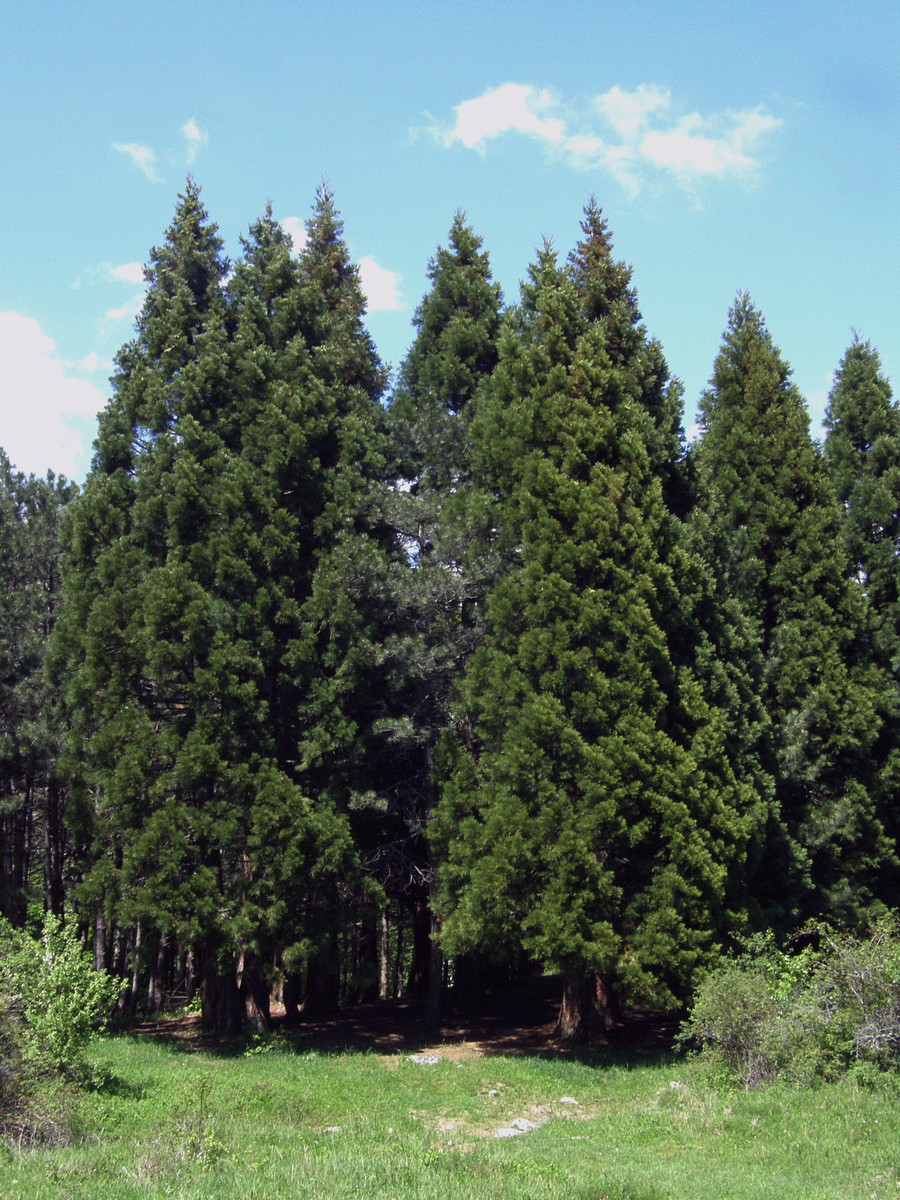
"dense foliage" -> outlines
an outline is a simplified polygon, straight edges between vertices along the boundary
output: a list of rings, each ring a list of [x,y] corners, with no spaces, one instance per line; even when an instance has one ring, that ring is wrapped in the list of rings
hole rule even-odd
[[[330,192],[320,189],[299,250],[266,208],[232,262],[192,180],[146,269],[147,295],[132,338],[119,352],[86,486],[25,479],[0,462],[0,911],[21,928],[33,906],[62,914],[66,899],[97,963],[127,983],[120,1005],[134,1011],[199,996],[209,1030],[266,1025],[273,994],[291,1015],[326,1011],[345,998],[427,992],[433,1017],[451,981],[458,1001],[498,974],[538,966],[564,975],[560,1035],[589,1039],[626,998],[680,1004],[723,949],[758,930],[784,937],[811,916],[858,929],[896,899],[897,870],[900,418],[873,347],[855,339],[834,379],[823,448],[812,440],[805,405],[757,307],[739,295],[703,398],[699,441],[684,444],[681,388],[642,321],[635,289],[594,200],[584,210],[581,241],[564,261],[546,244],[505,312],[481,240],[459,212],[429,267],[430,288],[413,316],[415,336],[393,390],[364,325],[365,301]]]

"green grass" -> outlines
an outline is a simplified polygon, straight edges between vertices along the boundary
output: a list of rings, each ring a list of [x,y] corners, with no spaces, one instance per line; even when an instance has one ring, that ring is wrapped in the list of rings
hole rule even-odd
[[[363,1197],[367,1200],[526,1200],[678,1200],[896,1200],[900,1195],[900,1098],[895,1090],[833,1085],[806,1092],[775,1088],[749,1093],[715,1088],[687,1063],[632,1064],[620,1061],[470,1056],[454,1062],[450,1049],[435,1066],[415,1063],[406,1055],[295,1053],[283,1043],[241,1056],[186,1051],[170,1044],[120,1037],[99,1042],[93,1056],[107,1076],[105,1085],[79,1097],[73,1111],[74,1138],[68,1146],[0,1153],[0,1196],[34,1200],[123,1200],[168,1197],[234,1200]],[[537,1127],[516,1138],[498,1139],[495,1132],[521,1116]],[[563,1097],[575,1097],[579,1106],[560,1103]]]

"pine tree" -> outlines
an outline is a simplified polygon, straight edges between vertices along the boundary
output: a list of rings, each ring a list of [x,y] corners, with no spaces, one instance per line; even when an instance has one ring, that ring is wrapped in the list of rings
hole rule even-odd
[[[881,719],[880,684],[865,658],[861,601],[846,584],[838,535],[838,509],[810,436],[806,408],[757,310],[743,293],[733,308],[709,389],[701,400],[702,440],[696,455],[703,504],[722,547],[746,582],[748,612],[756,626],[764,665],[764,703],[771,725],[776,811],[793,841],[793,869],[777,896],[767,899],[789,922],[792,913],[829,910],[851,916],[872,899],[880,870],[891,856],[878,813],[878,782],[873,778],[871,752]]]
[[[594,205],[586,211],[585,240],[569,270],[560,270],[550,246],[545,246],[501,335],[500,358],[474,424],[486,479],[499,498],[497,535],[514,567],[489,593],[486,640],[473,659],[462,698],[470,720],[470,735],[451,757],[445,789],[432,828],[439,851],[443,943],[451,954],[479,945],[495,957],[526,954],[563,972],[566,982],[558,1032],[574,1040],[592,1038],[619,995],[639,995],[669,1002],[683,990],[722,932],[727,871],[750,835],[752,800],[732,777],[719,727],[685,653],[674,520],[667,510],[654,450],[658,428],[646,402],[640,354],[646,348],[624,273],[599,252]]]

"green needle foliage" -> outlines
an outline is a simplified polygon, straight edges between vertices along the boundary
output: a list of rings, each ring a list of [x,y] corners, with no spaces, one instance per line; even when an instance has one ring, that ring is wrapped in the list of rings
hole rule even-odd
[[[396,706],[389,730],[397,779],[390,795],[390,813],[400,818],[405,856],[395,853],[385,867],[393,892],[418,904],[420,921],[430,921],[426,908],[434,871],[422,832],[437,799],[434,754],[440,736],[452,725],[455,690],[480,635],[485,572],[473,569],[472,544],[479,539],[473,521],[470,431],[476,393],[496,364],[501,299],[499,286],[492,281],[488,256],[462,213],[456,213],[446,247],[439,247],[428,268],[431,286],[412,319],[417,335],[402,367],[389,412],[399,460],[390,511],[408,553],[393,574],[395,618],[388,642]],[[413,979],[428,973],[421,963],[413,963]]]
[[[329,193],[320,192],[299,262],[269,212],[253,227],[228,290],[220,240],[190,180],[163,245],[150,256],[147,297],[134,340],[120,351],[113,399],[102,417],[94,468],[70,526],[68,604],[57,647],[78,722],[74,755],[85,786],[72,822],[85,856],[81,903],[109,929],[143,930],[145,945],[175,943],[193,956],[208,1028],[235,1029],[244,1012],[263,1022],[271,983],[261,973],[280,957],[326,961],[329,978],[335,976],[339,892],[355,871],[346,809],[366,770],[369,728],[378,705],[372,652],[373,580],[386,573],[391,540],[373,498],[384,469],[383,372],[361,322],[364,304]]]
[[[703,508],[733,577],[742,577],[746,610],[756,628],[763,665],[762,696],[771,726],[771,759],[777,810],[793,842],[793,884],[784,879],[770,903],[782,912],[831,910],[852,918],[878,894],[880,874],[893,857],[880,816],[881,797],[873,751],[885,712],[884,683],[866,655],[862,598],[847,580],[839,537],[839,509],[812,440],[805,406],[758,310],[743,293],[734,305],[710,386],[701,401],[702,440],[696,453]]]
[[[61,914],[64,902],[64,830],[62,820],[66,789],[57,761],[66,730],[59,693],[45,678],[44,663],[61,596],[59,526],[63,510],[77,493],[77,486],[49,473],[43,480],[14,471],[4,453],[0,449],[0,849],[0,914],[21,926],[32,902],[44,900],[53,911]]]
[[[489,594],[485,642],[473,658],[462,695],[471,733],[451,754],[446,787],[431,830],[441,853],[440,890],[444,945],[452,954],[478,946],[497,958],[524,953],[564,973],[567,983],[558,1031],[573,1040],[589,1039],[607,1018],[611,996],[625,994],[670,1002],[684,991],[722,929],[726,875],[750,834],[750,798],[735,781],[723,747],[723,729],[707,704],[684,643],[688,628],[678,580],[684,558],[654,459],[660,426],[650,408],[643,367],[657,356],[638,322],[626,271],[609,266],[609,242],[593,204],[586,212],[583,241],[567,270],[545,246],[501,335],[499,364],[481,397],[472,435],[477,439],[486,479],[498,498],[498,538],[514,566]]]
[[[896,716],[900,685],[900,422],[900,416],[876,349],[856,337],[844,356],[835,377],[826,412],[825,465],[840,504],[840,528],[848,576],[863,594],[870,632],[871,656],[887,683],[887,697],[873,757],[882,770],[881,787],[887,795],[895,794],[900,771],[900,752]],[[899,830],[895,805],[887,804],[882,811],[895,847]]]

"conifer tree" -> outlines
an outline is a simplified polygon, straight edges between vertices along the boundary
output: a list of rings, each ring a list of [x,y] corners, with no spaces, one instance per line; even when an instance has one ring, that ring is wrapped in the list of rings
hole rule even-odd
[[[57,651],[77,719],[76,757],[84,764],[83,806],[72,817],[87,860],[82,899],[103,926],[144,927],[144,944],[173,940],[195,951],[207,1024],[225,1030],[237,1022],[236,986],[229,971],[221,913],[233,906],[241,884],[234,814],[242,767],[232,741],[239,739],[243,701],[226,624],[222,622],[216,583],[227,566],[219,552],[228,539],[228,499],[222,487],[228,455],[228,351],[222,283],[227,267],[216,228],[209,221],[197,186],[189,180],[163,244],[152,252],[145,276],[149,287],[133,340],[119,351],[113,398],[101,418],[94,464],[82,496],[71,512],[66,603]]]
[[[838,508],[810,437],[806,407],[758,311],[743,293],[733,308],[710,386],[700,402],[702,439],[696,455],[703,505],[722,547],[746,582],[748,612],[755,623],[764,664],[764,700],[772,735],[771,759],[777,812],[793,842],[793,871],[769,902],[788,921],[798,912],[827,909],[851,917],[874,898],[879,872],[891,856],[879,814],[878,782],[873,776],[872,751],[882,717],[881,684],[866,660],[860,599],[847,585],[838,536]]]
[[[94,469],[72,523],[69,556],[70,603],[59,641],[59,661],[71,660],[70,689],[79,717],[79,755],[86,761],[84,801],[76,826],[88,861],[82,899],[113,920],[192,950],[199,970],[206,1026],[225,1032],[247,1015],[265,1021],[268,989],[261,966],[275,954],[307,968],[309,1000],[333,998],[341,899],[358,868],[347,815],[354,797],[372,786],[374,716],[379,710],[375,627],[393,538],[378,508],[376,483],[384,475],[383,371],[360,321],[365,307],[329,193],[321,191],[299,262],[269,211],[253,227],[226,293],[220,241],[190,180],[164,244],[150,256],[147,297],[134,340],[120,352],[113,399],[102,418]]]
[[[673,520],[664,503],[655,422],[646,399],[641,356],[646,347],[624,271],[613,267],[598,235],[595,205],[585,216],[585,239],[568,270],[560,269],[550,246],[545,246],[501,335],[499,363],[482,397],[474,427],[486,479],[498,498],[498,536],[515,566],[489,593],[485,642],[474,656],[462,694],[471,733],[451,757],[447,780],[432,828],[439,852],[443,943],[452,954],[478,944],[497,958],[522,952],[563,973],[566,983],[558,1030],[567,1039],[589,1039],[607,1019],[616,996],[630,994],[670,1001],[682,992],[723,931],[727,871],[750,836],[752,799],[733,777],[722,742],[724,737],[681,643],[685,634]]]
[[[885,699],[878,739],[873,748],[873,762],[880,766],[882,792],[887,796],[895,795],[900,773],[900,746],[896,718],[900,693],[900,447],[900,416],[876,349],[856,336],[838,368],[830,393],[825,419],[827,434],[824,445],[825,464],[840,506],[840,527],[848,575],[862,594],[870,631],[871,655],[885,682]],[[900,830],[895,805],[889,803],[884,806],[885,822],[896,850]],[[889,901],[887,888],[881,894]]]
[[[59,697],[45,679],[44,668],[48,642],[60,600],[59,523],[65,507],[77,493],[76,486],[49,473],[44,480],[15,471],[0,449],[0,716],[0,916],[23,925],[30,904],[37,902],[61,916],[63,910],[64,831],[62,820],[66,789],[58,760],[65,728]]]
[[[397,471],[401,481],[392,494],[391,514],[407,549],[407,559],[394,573],[396,623],[391,639],[395,713],[391,734],[399,778],[391,796],[391,809],[404,827],[409,866],[405,870],[395,865],[392,879],[406,901],[414,904],[414,951],[411,975],[413,991],[430,981],[434,994],[432,931],[429,894],[434,875],[423,828],[437,800],[434,755],[438,740],[451,723],[451,703],[466,661],[478,640],[485,574],[474,570],[471,552],[473,503],[469,439],[474,395],[496,365],[501,298],[499,285],[492,281],[488,254],[461,212],[455,215],[446,247],[439,247],[427,270],[432,285],[412,318],[417,334],[402,368],[389,413],[399,456]],[[433,994],[429,998],[433,1009],[438,998]]]

